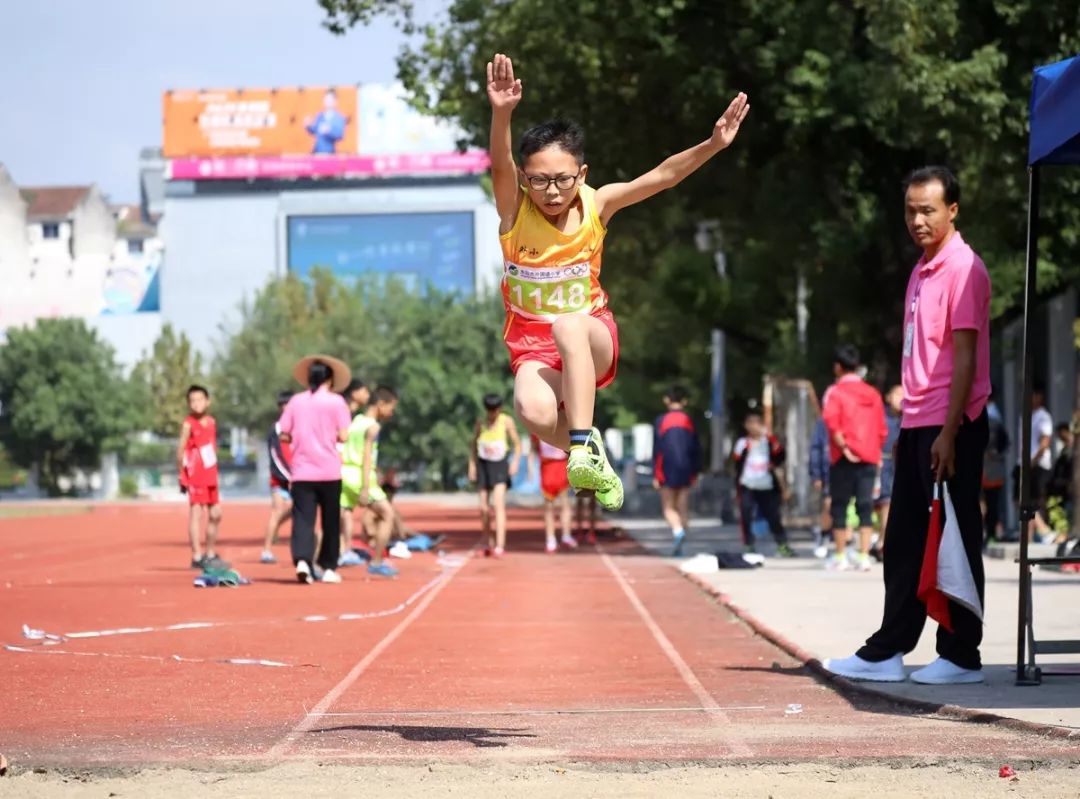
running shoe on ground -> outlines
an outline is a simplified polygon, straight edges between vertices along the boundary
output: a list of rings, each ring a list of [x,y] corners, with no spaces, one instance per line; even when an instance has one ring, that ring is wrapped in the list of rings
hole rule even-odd
[[[277,559],[275,555],[269,550],[263,550],[260,557],[260,563],[267,564],[273,564],[277,563]]]
[[[398,576],[399,571],[385,562],[377,565],[373,564],[369,564],[367,568],[368,574],[373,576],[377,576],[390,578]]]
[[[327,569],[323,571],[320,582],[335,584],[342,582],[342,578],[334,569]]]
[[[296,577],[299,582],[305,584],[310,584],[312,581],[312,574],[309,564],[305,561],[301,560],[296,565]]]
[[[674,535],[673,542],[673,547],[671,553],[671,557],[681,557],[682,555],[686,539],[686,535],[685,531],[680,531]]]
[[[787,544],[780,544],[777,548],[777,556],[783,558],[794,558],[798,557],[797,553]]]
[[[338,567],[349,567],[363,565],[366,561],[354,550],[350,549],[340,555],[338,561]]]

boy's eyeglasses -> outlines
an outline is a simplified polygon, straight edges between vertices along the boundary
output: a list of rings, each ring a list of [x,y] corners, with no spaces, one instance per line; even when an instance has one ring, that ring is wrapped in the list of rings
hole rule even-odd
[[[574,175],[563,174],[553,178],[537,175],[526,175],[527,181],[529,185],[533,190],[544,191],[553,183],[560,190],[564,191],[573,188],[581,174],[580,171]]]

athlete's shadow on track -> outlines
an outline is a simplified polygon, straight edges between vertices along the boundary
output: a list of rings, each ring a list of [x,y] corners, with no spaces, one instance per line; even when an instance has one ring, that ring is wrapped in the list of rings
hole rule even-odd
[[[390,733],[400,735],[403,740],[414,742],[451,742],[464,741],[478,748],[507,747],[511,742],[497,739],[514,738],[536,738],[537,736],[520,729],[492,729],[480,727],[460,727],[392,725],[343,725],[312,730],[311,733],[345,732],[361,732]]]

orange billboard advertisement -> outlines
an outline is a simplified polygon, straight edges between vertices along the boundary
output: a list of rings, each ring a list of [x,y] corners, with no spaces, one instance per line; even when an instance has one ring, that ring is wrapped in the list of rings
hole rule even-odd
[[[163,96],[163,153],[166,158],[227,155],[274,156],[308,154],[355,154],[357,150],[357,88],[352,86],[222,90],[177,90],[165,92]]]

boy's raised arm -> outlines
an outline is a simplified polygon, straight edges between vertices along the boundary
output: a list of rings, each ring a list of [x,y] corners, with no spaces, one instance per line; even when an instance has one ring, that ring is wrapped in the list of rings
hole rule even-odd
[[[513,110],[521,100],[522,92],[521,80],[515,79],[511,58],[502,54],[495,54],[493,61],[487,63],[487,94],[492,107],[492,114],[489,149],[491,160],[492,183],[496,206],[500,219],[500,235],[509,231],[515,222],[520,198],[520,188],[512,150],[511,131],[511,119]]]
[[[597,210],[603,224],[607,224],[613,215],[621,209],[640,202],[660,192],[676,185],[733,142],[749,110],[748,98],[744,93],[739,93],[715,124],[710,139],[670,157],[653,169],[630,182],[606,184],[596,192]]]

